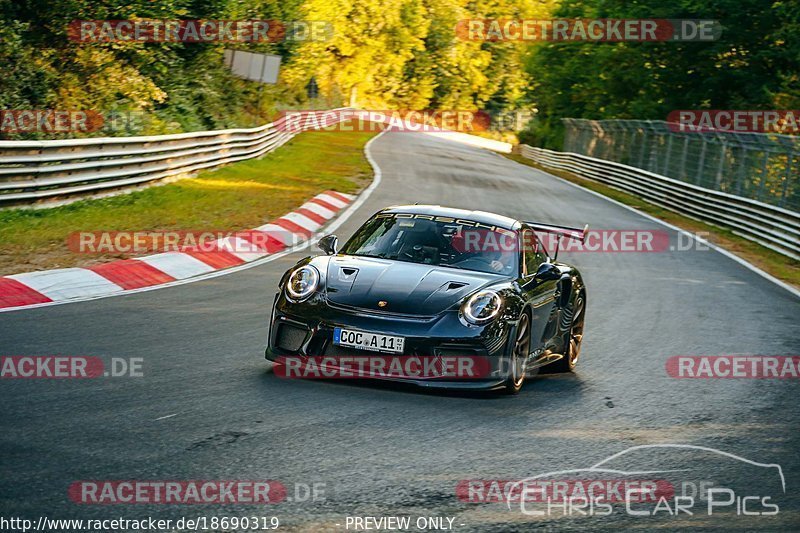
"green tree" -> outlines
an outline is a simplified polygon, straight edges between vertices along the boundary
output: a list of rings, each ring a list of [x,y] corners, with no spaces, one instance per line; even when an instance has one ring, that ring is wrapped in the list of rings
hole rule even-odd
[[[799,5],[795,2],[766,2],[762,0],[682,0],[666,3],[660,0],[641,0],[635,3],[622,3],[610,0],[565,0],[554,16],[565,18],[689,18],[719,20],[724,28],[721,38],[713,42],[653,42],[593,43],[585,42],[539,43],[533,45],[526,67],[531,79],[530,98],[540,112],[523,137],[528,142],[559,148],[562,136],[561,117],[600,119],[611,118],[665,119],[671,111],[681,109],[750,109],[781,108],[797,105],[798,73],[800,69],[800,43],[792,37],[797,34]]]

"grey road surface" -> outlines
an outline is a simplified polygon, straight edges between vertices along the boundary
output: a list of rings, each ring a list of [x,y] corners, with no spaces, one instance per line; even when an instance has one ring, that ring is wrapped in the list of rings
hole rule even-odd
[[[280,379],[268,371],[263,355],[271,302],[281,273],[308,252],[291,254],[258,267],[191,284],[120,297],[0,314],[1,355],[87,355],[143,359],[143,377],[84,380],[2,380],[0,507],[2,517],[59,518],[278,516],[283,530],[346,531],[348,517],[410,516],[412,528],[419,517],[450,517],[455,531],[647,529],[800,530],[800,421],[797,379],[676,379],[668,376],[664,364],[670,356],[734,354],[790,355],[799,353],[800,300],[714,250],[692,250],[655,253],[571,253],[562,256],[582,269],[588,289],[587,327],[582,357],[575,375],[538,376],[515,397],[449,394],[378,384]],[[374,211],[388,205],[419,202],[487,210],[515,217],[598,228],[669,231],[673,246],[679,243],[674,231],[558,179],[486,151],[419,134],[390,133],[373,142],[372,154],[383,172],[383,182],[337,233],[345,239]],[[695,481],[738,483],[736,497],[758,496],[748,509],[764,511],[762,496],[780,504],[777,515],[745,515],[736,504],[707,513],[706,501],[695,506],[693,514],[638,516],[617,505],[609,516],[553,511],[543,516],[523,513],[517,504],[463,502],[455,493],[461,480],[514,480],[553,471],[588,467],[630,447],[669,443],[715,448],[752,461],[779,465],[785,478],[785,494],[766,468],[709,452],[664,448],[640,450],[651,469],[682,469]],[[69,485],[77,480],[280,480],[288,489],[288,500],[271,506],[77,505],[66,496]],[[306,500],[303,488],[315,484],[325,492]],[[620,469],[643,470],[633,463]]]

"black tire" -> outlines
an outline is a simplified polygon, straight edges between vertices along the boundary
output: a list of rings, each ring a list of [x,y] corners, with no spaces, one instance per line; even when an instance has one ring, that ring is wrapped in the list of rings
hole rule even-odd
[[[585,299],[583,293],[579,293],[576,297],[570,309],[571,316],[569,329],[566,332],[564,340],[565,352],[564,357],[552,363],[546,367],[547,371],[555,373],[564,373],[573,372],[578,362],[584,332],[585,310]]]
[[[530,316],[526,311],[521,316],[515,332],[515,343],[511,353],[509,375],[504,386],[504,392],[508,394],[517,394],[521,389],[525,381],[526,375],[526,364],[528,356],[530,352]]]

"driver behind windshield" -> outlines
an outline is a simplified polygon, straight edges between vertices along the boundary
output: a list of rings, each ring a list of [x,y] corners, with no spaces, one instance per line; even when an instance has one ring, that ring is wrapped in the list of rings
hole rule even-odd
[[[502,250],[495,252],[495,258],[491,261],[490,266],[494,272],[505,274],[511,274],[516,263],[516,258],[514,250]]]
[[[392,214],[376,217],[363,226],[344,246],[341,253],[352,255],[383,258],[423,264],[436,265],[490,273],[511,274],[516,266],[517,258],[514,251],[501,244],[509,236],[489,229],[479,229],[457,224]]]

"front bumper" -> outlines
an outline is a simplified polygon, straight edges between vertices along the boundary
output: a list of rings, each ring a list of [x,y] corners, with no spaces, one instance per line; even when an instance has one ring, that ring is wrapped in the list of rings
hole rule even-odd
[[[265,354],[268,360],[276,362],[282,357],[292,356],[304,360],[310,357],[323,358],[330,362],[330,357],[365,356],[386,356],[391,354],[352,349],[333,344],[333,329],[339,327],[405,337],[404,356],[414,356],[418,358],[453,357],[480,357],[488,366],[479,377],[428,377],[388,376],[372,373],[358,374],[358,378],[383,380],[414,384],[422,387],[473,390],[500,388],[506,382],[509,366],[507,360],[509,331],[513,328],[513,323],[500,319],[484,326],[466,326],[459,319],[457,310],[451,310],[432,317],[411,317],[329,305],[322,298],[299,304],[288,302],[279,295],[273,309],[269,340]]]

